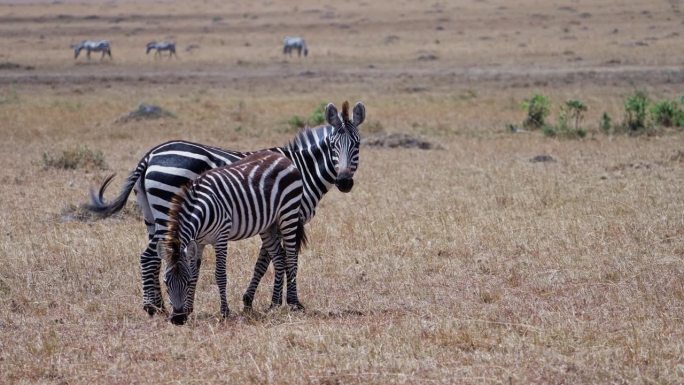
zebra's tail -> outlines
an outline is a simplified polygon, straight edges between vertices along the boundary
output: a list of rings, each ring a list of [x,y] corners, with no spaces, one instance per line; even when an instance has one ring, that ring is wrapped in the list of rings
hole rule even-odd
[[[135,185],[147,168],[148,162],[147,154],[139,163],[134,171],[130,173],[119,195],[111,202],[107,203],[104,198],[104,193],[108,186],[114,178],[115,174],[108,176],[101,185],[97,193],[91,189],[90,194],[90,203],[84,204],[83,208],[96,214],[102,217],[108,217],[119,211],[125,206],[127,199]]]
[[[300,215],[298,219],[297,227],[295,237],[295,249],[298,254],[302,247],[307,245],[308,241],[304,227],[305,223],[304,218]]]

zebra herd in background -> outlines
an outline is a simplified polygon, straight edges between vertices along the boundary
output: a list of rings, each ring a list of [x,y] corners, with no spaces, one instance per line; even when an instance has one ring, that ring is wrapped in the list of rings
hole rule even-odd
[[[101,186],[98,193],[91,193],[91,201],[85,208],[102,216],[110,216],[123,208],[131,191],[135,189],[138,204],[142,210],[148,233],[148,245],[140,256],[143,292],[143,307],[151,316],[160,311],[165,313],[159,280],[161,258],[158,248],[161,241],[178,239],[168,231],[178,219],[171,216],[174,199],[186,185],[207,171],[235,163],[255,153],[232,151],[185,141],[171,141],[154,147],[141,159],[136,168],[129,176],[119,195],[108,203],[104,200],[104,192],[114,176],[108,177]],[[328,104],[325,111],[326,125],[301,130],[287,145],[263,150],[282,155],[295,165],[301,176],[302,193],[298,216],[302,223],[307,223],[314,217],[316,207],[324,195],[335,185],[340,192],[349,192],[353,187],[353,178],[359,163],[360,138],[358,129],[365,119],[365,106],[360,102],[355,105],[350,116],[349,103],[345,102],[340,113],[332,103]],[[274,250],[278,251],[277,255],[282,255],[284,236],[283,232],[276,231],[270,238],[262,239],[262,244],[250,284],[243,297],[243,304],[246,310],[251,309],[255,292],[273,257]],[[250,213],[252,222],[263,222],[264,214],[261,210],[242,208],[244,213]],[[174,315],[192,312],[192,303],[184,308],[174,308]],[[284,271],[276,269],[276,282],[282,282]],[[281,300],[274,289],[273,306],[279,306]],[[266,194],[263,189],[271,187],[261,186],[254,193],[261,197]],[[294,277],[288,277],[288,298],[290,294],[290,278],[296,295]],[[197,253],[197,270],[201,262],[201,253]],[[290,303],[298,308],[302,307],[298,300]],[[188,280],[188,285],[193,286],[192,280]],[[181,322],[182,316],[175,320]]]
[[[112,56],[111,51],[111,45],[108,40],[93,41],[89,40],[85,40],[71,46],[74,50],[74,59],[77,59],[79,55],[82,50],[86,50],[86,55],[89,61],[91,52],[102,52],[101,61],[107,54],[111,60]]]
[[[81,51],[85,49],[87,53],[87,58],[89,61],[91,52],[102,52],[101,61],[107,54],[112,60],[111,47],[111,43],[106,40],[101,40],[97,41],[91,40],[84,40],[79,43],[71,45],[74,50],[74,59],[77,59]],[[283,53],[291,56],[293,51],[297,50],[299,56],[303,55],[308,57],[308,49],[305,40],[300,37],[286,37],[283,41]],[[168,58],[173,56],[177,58],[175,42],[169,42],[165,41],[159,42],[154,41],[146,44],[146,55],[155,49],[155,58],[161,57],[164,50],[169,52]]]

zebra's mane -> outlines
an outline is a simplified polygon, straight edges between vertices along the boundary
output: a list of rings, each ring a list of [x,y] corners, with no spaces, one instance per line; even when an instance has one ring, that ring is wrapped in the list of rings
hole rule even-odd
[[[344,101],[342,108],[341,116],[343,120],[345,123],[350,122],[349,115],[349,105],[348,101]]]
[[[180,216],[182,212],[186,198],[194,189],[195,181],[189,181],[172,199],[168,215],[167,232],[165,239],[162,240],[160,246],[166,248],[167,252],[165,255],[167,264],[168,264],[174,267],[179,260],[181,255],[180,250],[180,227],[179,229]]]
[[[332,126],[326,124],[317,126],[301,128],[295,136],[285,147],[288,150],[295,152],[308,149],[325,141],[329,133],[328,131],[332,131]]]

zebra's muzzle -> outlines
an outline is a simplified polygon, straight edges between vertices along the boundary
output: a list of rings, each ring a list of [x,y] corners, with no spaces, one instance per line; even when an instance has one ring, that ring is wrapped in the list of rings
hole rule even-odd
[[[187,320],[187,313],[181,312],[177,312],[174,310],[169,319],[170,322],[175,325],[184,325]]]
[[[351,191],[353,187],[354,183],[353,178],[351,177],[338,177],[335,183],[336,186],[340,192],[347,193]]]

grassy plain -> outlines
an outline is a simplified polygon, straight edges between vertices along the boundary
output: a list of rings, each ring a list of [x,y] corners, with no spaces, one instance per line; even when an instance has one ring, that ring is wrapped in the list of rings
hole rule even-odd
[[[0,62],[22,66],[0,70],[0,383],[254,383],[295,384],[554,383],[677,384],[684,380],[684,133],[665,129],[650,137],[606,136],[598,132],[598,118],[605,111],[620,123],[624,97],[641,88],[657,99],[684,96],[681,5],[679,1],[436,1],[352,1],[327,4],[306,0],[295,3],[263,1],[145,2],[5,2],[0,3]],[[148,148],[178,137],[245,151],[285,143],[293,134],[286,121],[294,115],[306,116],[321,102],[365,101],[368,121],[361,129],[363,135],[380,130],[420,135],[445,148],[441,150],[363,148],[353,192],[328,194],[308,228],[310,244],[300,257],[300,294],[307,312],[275,311],[248,318],[241,313],[240,297],[249,280],[259,244],[254,240],[231,244],[229,259],[229,300],[235,316],[220,322],[211,250],[205,256],[194,316],[186,327],[173,327],[161,317],[148,318],[141,308],[138,256],[147,242],[144,226],[134,210],[100,222],[70,220],[64,213],[87,198],[87,191],[112,172],[118,173],[112,194]],[[522,123],[521,101],[538,92],[549,96],[555,105],[550,121],[554,123],[560,102],[578,97],[590,107],[583,125],[590,133],[584,140],[547,139],[538,132],[510,133],[505,125]],[[42,156],[81,146],[103,153],[107,169],[89,167],[70,170],[45,168]],[[114,60],[74,60],[68,45],[87,38],[112,40]],[[144,102],[158,104],[177,117],[119,124],[116,120]],[[144,54],[145,42],[171,38],[179,44],[179,59],[157,60]],[[282,57],[280,43],[284,35],[303,35],[312,53],[307,59]],[[254,304],[260,310],[267,308],[272,275],[267,275]],[[550,154],[556,162],[532,163],[531,157]]]

